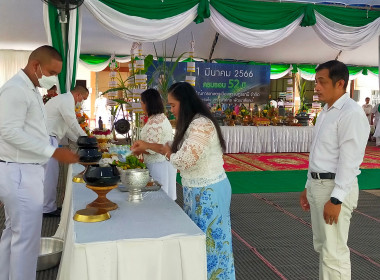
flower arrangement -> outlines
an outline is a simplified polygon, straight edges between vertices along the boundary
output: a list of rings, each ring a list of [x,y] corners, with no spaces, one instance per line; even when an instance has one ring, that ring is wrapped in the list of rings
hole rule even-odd
[[[110,145],[112,138],[111,131],[110,129],[104,130],[100,130],[97,128],[93,130],[92,129],[91,135],[95,137],[97,139],[98,145],[101,151],[107,151],[110,146]]]
[[[240,108],[240,115],[243,117],[248,116],[250,112],[249,111],[243,104]]]
[[[81,112],[81,108],[75,108],[75,111],[78,122],[81,127],[87,135],[90,135],[90,131],[88,126],[88,122],[89,118],[84,112]]]

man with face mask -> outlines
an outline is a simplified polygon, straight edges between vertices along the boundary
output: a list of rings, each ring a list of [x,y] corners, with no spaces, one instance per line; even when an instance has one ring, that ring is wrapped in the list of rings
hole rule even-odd
[[[50,144],[56,147],[66,134],[70,140],[76,142],[79,136],[86,136],[86,134],[80,126],[75,115],[75,105],[83,101],[88,95],[88,91],[86,88],[77,85],[72,91],[65,94],[61,94],[49,100],[45,106],[47,117],[47,126],[50,136]],[[59,165],[57,160],[53,158],[50,158],[47,164],[44,165],[45,172],[44,189],[44,205],[43,209],[44,217],[60,217],[60,209],[57,209],[56,198],[59,173]]]
[[[5,227],[2,233],[0,244],[0,280],[28,280],[35,279],[37,262],[39,252],[42,221],[44,169],[42,165],[52,157],[61,162],[70,163],[78,162],[78,156],[69,150],[52,146],[49,142],[49,135],[46,123],[46,114],[42,99],[37,87],[42,87],[49,89],[55,84],[62,67],[62,57],[52,46],[42,46],[32,52],[25,68],[21,70],[0,88],[0,199],[4,206],[6,218]]]

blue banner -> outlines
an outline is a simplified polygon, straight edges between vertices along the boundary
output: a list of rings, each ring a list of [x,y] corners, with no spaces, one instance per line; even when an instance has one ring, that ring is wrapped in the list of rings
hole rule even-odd
[[[267,103],[270,90],[270,65],[253,65],[231,64],[224,64],[196,62],[195,67],[195,73],[191,73],[187,72],[187,62],[180,62],[177,66],[173,73],[171,83],[185,81],[186,76],[196,76],[195,89],[199,96],[211,107],[218,103],[227,104],[253,103],[259,105]],[[153,77],[152,87],[157,87],[158,75],[154,70],[163,64],[163,62],[155,62],[155,67],[151,66],[147,73],[149,81]],[[167,70],[175,64],[167,62]]]

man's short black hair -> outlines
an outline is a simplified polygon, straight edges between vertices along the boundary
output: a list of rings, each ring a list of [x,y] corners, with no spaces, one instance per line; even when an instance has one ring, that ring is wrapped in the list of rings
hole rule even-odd
[[[334,86],[339,80],[344,80],[344,90],[346,90],[348,84],[349,76],[349,72],[347,66],[343,63],[337,60],[332,60],[321,64],[316,68],[316,72],[325,69],[329,70],[329,78],[331,79]]]

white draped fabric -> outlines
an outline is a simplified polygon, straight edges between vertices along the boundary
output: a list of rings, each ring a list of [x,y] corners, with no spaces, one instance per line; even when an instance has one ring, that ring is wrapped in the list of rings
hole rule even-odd
[[[289,152],[309,152],[312,140],[312,135],[313,127],[303,127],[281,126],[222,126],[221,128],[222,134],[226,142],[226,153],[266,153]]]
[[[164,40],[176,34],[182,30],[196,18],[198,4],[191,9],[179,15],[160,20],[154,20],[133,16],[123,14],[96,0],[86,0],[84,3],[88,9],[103,26],[119,37],[140,42],[155,42]]]
[[[331,20],[327,18],[315,11],[316,23],[313,27],[314,30],[323,41],[329,46],[338,50],[352,50],[368,42],[376,36],[380,35],[380,18],[364,26],[360,27],[353,27],[342,25]]]
[[[271,72],[270,76],[270,79],[279,79],[287,75],[293,68],[293,67],[291,64],[290,67],[288,69],[281,73],[272,74]]]
[[[27,65],[28,59],[31,53],[31,51],[27,51],[5,50],[0,50],[0,87],[7,81],[16,74],[19,70],[23,68]]]
[[[128,193],[115,189],[106,195],[112,201],[118,204],[119,208],[110,212],[111,218],[103,222],[91,223],[83,223],[74,221],[72,217],[77,210],[85,208],[87,204],[93,201],[97,196],[94,192],[86,188],[84,184],[72,183],[71,176],[83,169],[80,165],[75,165],[69,171],[65,197],[59,229],[55,236],[66,239],[57,279],[62,280],[80,279],[85,280],[124,279],[157,280],[203,280],[207,280],[206,239],[204,233],[197,227],[178,205],[165,194],[162,190],[144,193],[144,200],[140,202],[128,202]]]
[[[260,48],[274,44],[282,40],[291,34],[299,25],[302,19],[302,16],[287,26],[283,28],[271,30],[255,30],[240,26],[230,21],[225,18],[215,9],[210,5],[210,12],[211,14],[210,19],[212,23],[215,30],[228,39],[238,44],[248,48]]]
[[[299,68],[297,69],[299,76],[300,74],[300,77],[306,80],[313,81],[315,80],[315,74],[313,74],[303,71]]]

